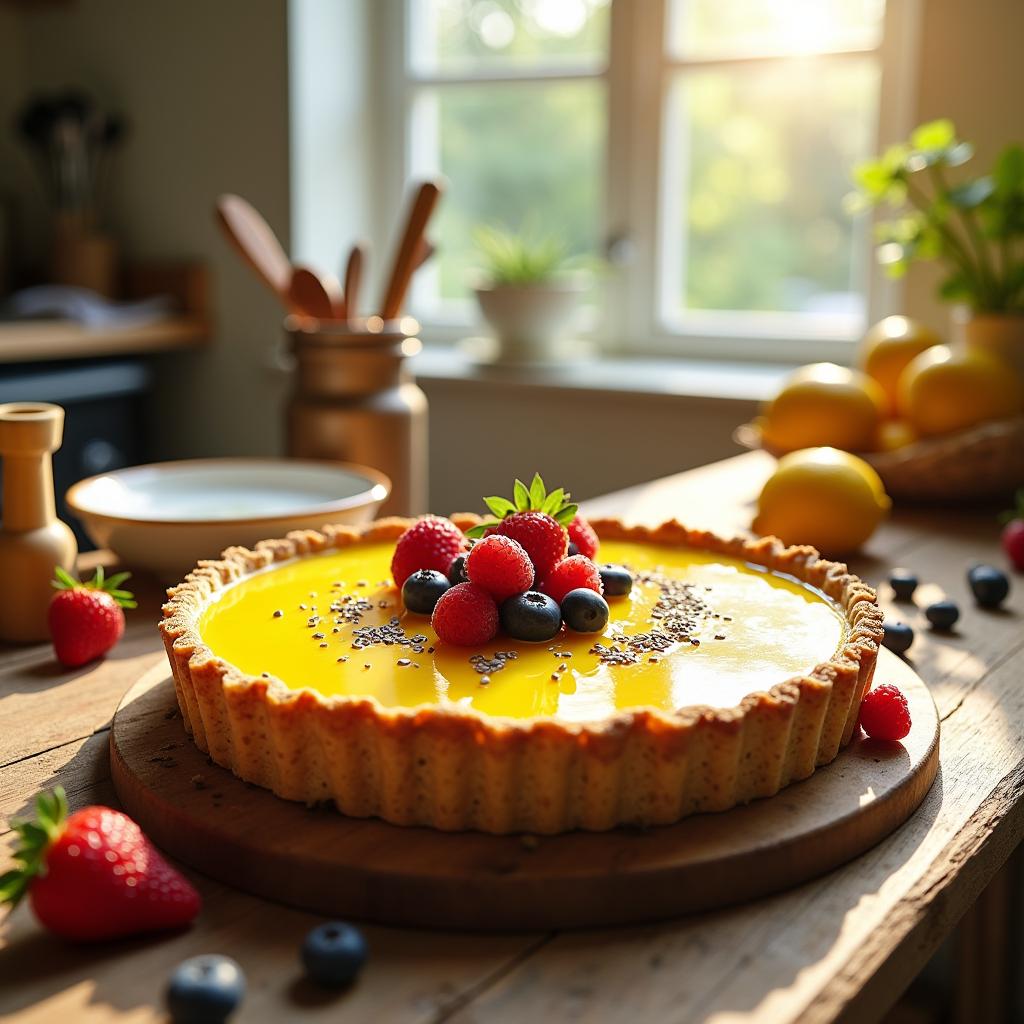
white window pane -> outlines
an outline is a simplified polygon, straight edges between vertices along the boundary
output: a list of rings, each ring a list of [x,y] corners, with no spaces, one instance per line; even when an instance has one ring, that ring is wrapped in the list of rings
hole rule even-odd
[[[850,168],[873,150],[879,77],[876,60],[869,57],[832,60],[796,60],[777,65],[679,72],[672,83],[666,120],[666,155],[662,314],[671,321],[694,311],[765,311],[797,314],[849,324],[854,331],[863,318],[867,243],[865,223],[853,223],[842,208],[842,198],[850,189]]]
[[[413,69],[424,74],[454,74],[506,68],[527,72],[532,68],[572,68],[602,66],[607,59],[610,0],[409,0],[409,50]]]
[[[675,57],[693,59],[780,54],[808,54],[874,48],[880,43],[885,0],[670,0],[668,49]]]
[[[513,231],[561,238],[572,256],[597,252],[603,221],[605,116],[604,83],[593,81],[455,86],[423,89],[414,106],[412,130],[413,173],[442,173],[450,184],[429,232],[439,246],[438,255],[418,276],[417,309],[428,318],[438,305],[470,298],[476,261],[472,231],[481,224],[494,224]]]

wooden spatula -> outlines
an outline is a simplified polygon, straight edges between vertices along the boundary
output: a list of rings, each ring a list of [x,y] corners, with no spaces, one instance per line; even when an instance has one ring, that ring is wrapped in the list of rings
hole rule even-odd
[[[321,276],[311,268],[299,265],[293,268],[287,295],[290,306],[297,312],[323,320],[332,320],[338,318],[334,300],[343,303],[340,286],[333,275]]]
[[[357,243],[351,249],[346,263],[344,283],[344,302],[345,316],[350,319],[358,317],[358,305],[359,293],[365,260],[365,249],[363,245]]]
[[[239,195],[223,194],[216,202],[215,215],[225,235],[243,259],[267,286],[288,307],[288,295],[292,273],[290,262],[273,231],[255,208]]]
[[[385,320],[392,320],[399,314],[420,252],[419,247],[429,220],[441,195],[441,187],[436,182],[426,181],[419,186],[408,216],[381,305],[380,316]]]

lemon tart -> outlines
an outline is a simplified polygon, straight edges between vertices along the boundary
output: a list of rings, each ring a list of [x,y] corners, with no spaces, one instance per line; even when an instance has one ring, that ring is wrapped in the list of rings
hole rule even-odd
[[[186,729],[215,762],[289,800],[334,802],[344,814],[449,830],[554,832],[670,823],[694,812],[718,811],[768,795],[830,761],[852,737],[862,696],[871,683],[883,628],[874,592],[842,565],[820,559],[814,548],[783,546],[777,539],[724,539],[670,522],[655,528],[625,526],[617,520],[594,520],[602,561],[627,565],[635,582],[628,596],[608,599],[610,618],[601,636],[562,632],[549,643],[529,644],[501,636],[476,650],[439,643],[427,617],[406,613],[388,571],[396,540],[414,521],[387,518],[362,528],[334,527],[226,551],[221,560],[204,562],[170,593],[161,628]],[[463,531],[480,523],[478,516],[452,517]]]

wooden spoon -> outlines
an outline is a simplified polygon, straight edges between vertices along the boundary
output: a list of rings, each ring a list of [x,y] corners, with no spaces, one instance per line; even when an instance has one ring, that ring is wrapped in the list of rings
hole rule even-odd
[[[346,318],[352,319],[358,316],[358,304],[359,292],[365,260],[365,249],[363,245],[357,243],[351,248],[346,265],[344,281],[344,305]]]
[[[332,320],[337,318],[335,300],[343,304],[343,297],[336,277],[329,275],[320,276],[311,268],[299,265],[293,268],[287,294],[290,306],[297,312],[323,320]]]
[[[239,195],[223,194],[216,202],[215,215],[225,235],[243,259],[274,294],[278,296],[285,305],[289,305],[288,294],[292,273],[290,262],[272,229],[255,208]]]
[[[436,252],[436,248],[430,241],[423,237],[420,241],[417,251],[417,256],[414,265],[414,271],[417,270],[431,258]]]
[[[380,315],[385,321],[394,319],[400,312],[419,253],[419,247],[428,222],[441,195],[441,188],[436,182],[428,181],[420,185],[408,216],[381,305]]]

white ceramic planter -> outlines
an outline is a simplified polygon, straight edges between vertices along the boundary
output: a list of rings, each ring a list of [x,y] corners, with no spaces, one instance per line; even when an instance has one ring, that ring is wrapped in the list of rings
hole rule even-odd
[[[507,362],[525,362],[542,361],[553,356],[556,344],[572,324],[573,316],[578,307],[583,289],[581,283],[559,282],[519,286],[506,285],[476,288],[476,295],[484,317],[495,333],[500,349],[499,360]]]

